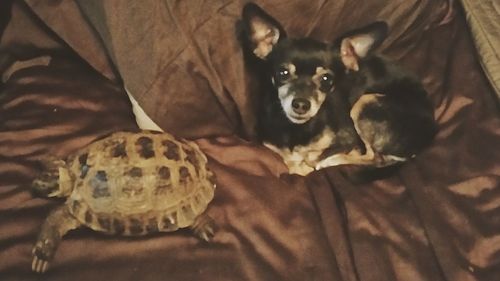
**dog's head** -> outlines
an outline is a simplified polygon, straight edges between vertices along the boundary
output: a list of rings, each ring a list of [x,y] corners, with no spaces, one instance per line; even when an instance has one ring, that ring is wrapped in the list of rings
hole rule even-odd
[[[360,29],[355,30],[328,44],[309,38],[292,39],[287,37],[285,31],[277,21],[255,4],[249,3],[243,8],[243,22],[247,45],[251,53],[259,59],[265,61],[267,69],[271,74],[269,78],[274,86],[283,110],[286,116],[292,123],[303,124],[315,117],[328,95],[332,94],[340,76],[350,71],[358,71],[360,61],[364,58],[386,38],[387,26],[384,22],[377,22]]]

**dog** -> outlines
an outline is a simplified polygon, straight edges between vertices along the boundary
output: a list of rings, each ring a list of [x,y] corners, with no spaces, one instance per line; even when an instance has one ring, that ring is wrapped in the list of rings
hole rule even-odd
[[[387,37],[388,27],[385,22],[376,22],[349,32],[329,44],[310,38],[288,38],[280,23],[253,2],[244,6],[242,14],[242,44],[249,60],[259,75],[261,91],[257,120],[257,133],[259,140],[282,157],[290,172],[304,176],[315,170],[338,165],[359,165],[378,168],[405,162],[414,157],[432,141],[436,130],[433,107],[421,82],[395,63],[372,52]]]

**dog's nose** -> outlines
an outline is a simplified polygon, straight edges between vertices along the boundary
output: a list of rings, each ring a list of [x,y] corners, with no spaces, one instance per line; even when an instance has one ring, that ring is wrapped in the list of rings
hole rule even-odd
[[[308,112],[311,107],[311,102],[310,104],[309,100],[302,98],[297,98],[292,100],[292,107],[294,112],[298,114],[304,114]]]

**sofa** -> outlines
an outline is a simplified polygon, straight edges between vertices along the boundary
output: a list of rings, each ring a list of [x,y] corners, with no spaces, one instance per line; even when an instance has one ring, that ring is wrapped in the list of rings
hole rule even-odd
[[[390,35],[378,51],[414,72],[423,82],[435,109],[438,132],[431,146],[399,168],[395,174],[369,182],[353,182],[344,172],[351,167],[331,167],[303,177],[289,174],[280,157],[255,140],[255,114],[258,92],[256,77],[246,65],[239,39],[239,21],[245,0],[134,1],[128,0],[6,0],[0,2],[0,233],[0,280],[220,280],[417,281],[491,281],[500,280],[500,142],[498,49],[494,47],[499,33],[496,1],[482,1],[482,11],[473,10],[473,1],[427,0],[328,1],[324,0],[259,0],[255,1],[282,23],[291,37],[308,36],[328,42],[347,31],[376,20],[387,21]],[[220,227],[211,243],[203,243],[185,231],[134,238],[108,236],[83,228],[70,232],[61,244],[48,272],[42,275],[31,272],[32,247],[42,223],[49,212],[64,200],[36,197],[30,191],[30,183],[42,169],[41,161],[47,157],[64,157],[101,137],[116,131],[140,128],[161,128],[179,137],[194,140],[208,157],[210,169],[217,175],[217,189],[208,211]]]

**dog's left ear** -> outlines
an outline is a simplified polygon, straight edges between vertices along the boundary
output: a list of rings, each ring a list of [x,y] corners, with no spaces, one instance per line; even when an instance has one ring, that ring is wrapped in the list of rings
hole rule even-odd
[[[359,70],[358,62],[360,58],[366,57],[369,53],[380,45],[386,37],[388,32],[388,25],[384,22],[380,21],[350,32],[341,37],[335,44],[339,50],[342,61],[346,68],[350,70],[357,71]]]
[[[278,22],[257,5],[253,3],[249,3],[244,6],[242,15],[246,38],[254,55],[261,59],[266,59],[266,58],[280,39],[286,37],[284,30]]]

